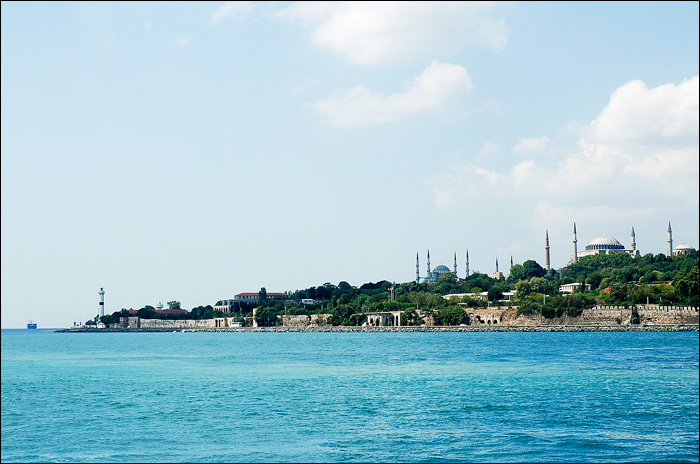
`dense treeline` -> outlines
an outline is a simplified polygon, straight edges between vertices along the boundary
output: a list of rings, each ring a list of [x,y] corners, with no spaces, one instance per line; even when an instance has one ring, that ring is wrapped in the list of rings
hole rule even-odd
[[[356,287],[343,280],[337,286],[330,283],[293,292],[287,300],[267,300],[264,287],[259,293],[261,302],[256,313],[256,321],[260,326],[276,325],[281,315],[331,314],[330,322],[335,325],[362,325],[368,312],[401,311],[402,325],[421,324],[418,312],[440,325],[454,325],[471,323],[463,307],[482,308],[495,304],[518,306],[518,313],[539,313],[548,318],[566,315],[577,316],[585,309],[597,304],[616,305],[646,304],[698,306],[700,302],[700,278],[698,254],[668,257],[662,254],[633,258],[624,252],[615,254],[586,256],[560,270],[546,270],[533,259],[512,266],[507,279],[495,279],[485,274],[476,272],[465,279],[459,279],[449,272],[439,276],[434,283],[409,282],[396,284],[387,281],[371,282]],[[194,308],[188,312],[180,314],[158,314],[149,306],[139,309],[136,315],[143,318],[184,319],[208,319],[225,315],[208,305]],[[234,306],[232,315],[246,318],[251,323],[253,305],[242,303]],[[102,319],[106,324],[114,323],[129,312],[124,309]],[[560,294],[559,286],[571,283],[581,284],[573,294]],[[506,292],[516,292],[509,302],[500,301]],[[443,298],[443,295],[472,293],[474,296]],[[301,300],[313,300],[313,304],[303,304]],[[391,287],[394,291],[394,301],[391,301]]]

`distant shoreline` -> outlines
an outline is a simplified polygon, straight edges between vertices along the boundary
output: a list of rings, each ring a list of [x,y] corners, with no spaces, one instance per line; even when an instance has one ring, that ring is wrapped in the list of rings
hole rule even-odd
[[[699,325],[664,325],[642,326],[600,326],[565,325],[561,326],[489,326],[485,327],[455,326],[434,326],[378,327],[272,327],[212,328],[187,328],[183,329],[149,328],[113,328],[107,329],[85,328],[76,328],[56,329],[54,333],[125,333],[148,332],[226,332],[289,333],[309,332],[324,333],[392,333],[415,332],[699,332]]]

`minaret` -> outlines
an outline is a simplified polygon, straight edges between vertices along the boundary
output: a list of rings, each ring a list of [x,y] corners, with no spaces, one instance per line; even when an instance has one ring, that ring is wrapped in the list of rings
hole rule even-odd
[[[577,254],[577,242],[576,225],[574,221],[573,232],[573,263],[576,263],[578,259]]]
[[[667,256],[672,256],[673,248],[672,231],[670,221],[669,221],[667,233]]]
[[[497,257],[495,261],[496,267],[496,272],[499,272],[498,265],[498,260]]]
[[[456,251],[454,254],[454,275],[457,276],[457,264]]]
[[[419,269],[419,256],[417,251],[416,260],[416,283],[418,283],[420,282]]]
[[[550,270],[550,250],[548,234],[548,230],[546,230],[545,254],[546,270]]]
[[[636,249],[636,244],[634,228],[632,225],[631,234],[631,250],[633,253]]]
[[[511,254],[510,261],[510,268],[514,267],[513,266],[513,258]]]
[[[98,293],[100,295],[99,310],[99,315],[100,317],[104,316],[104,295],[105,293],[102,287]]]
[[[466,274],[465,278],[468,277],[469,277],[469,257],[468,250],[467,248],[466,255]]]
[[[427,277],[428,281],[432,281],[432,275],[430,265],[430,256],[429,251],[428,249],[427,258]]]

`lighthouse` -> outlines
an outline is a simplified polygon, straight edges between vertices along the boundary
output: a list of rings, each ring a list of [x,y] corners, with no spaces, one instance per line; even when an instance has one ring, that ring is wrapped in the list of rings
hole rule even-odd
[[[98,293],[100,296],[99,309],[99,313],[100,317],[104,316],[104,295],[105,293],[102,287]]]

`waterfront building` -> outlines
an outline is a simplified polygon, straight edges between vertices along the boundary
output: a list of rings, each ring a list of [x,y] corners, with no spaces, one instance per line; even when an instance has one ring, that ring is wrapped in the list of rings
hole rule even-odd
[[[248,303],[255,304],[259,303],[259,293],[257,292],[255,293],[240,293],[234,296],[233,302],[244,303]],[[287,293],[271,292],[266,293],[268,300],[284,300],[288,298]]]
[[[559,291],[562,293],[566,293],[570,294],[572,293],[583,284],[579,283],[570,283],[568,284],[564,284],[559,287]],[[589,284],[585,284],[585,290],[590,291],[593,285]]]
[[[222,312],[223,313],[231,313],[234,305],[234,299],[224,299],[226,300],[221,300],[214,306],[214,310],[217,310]]]

